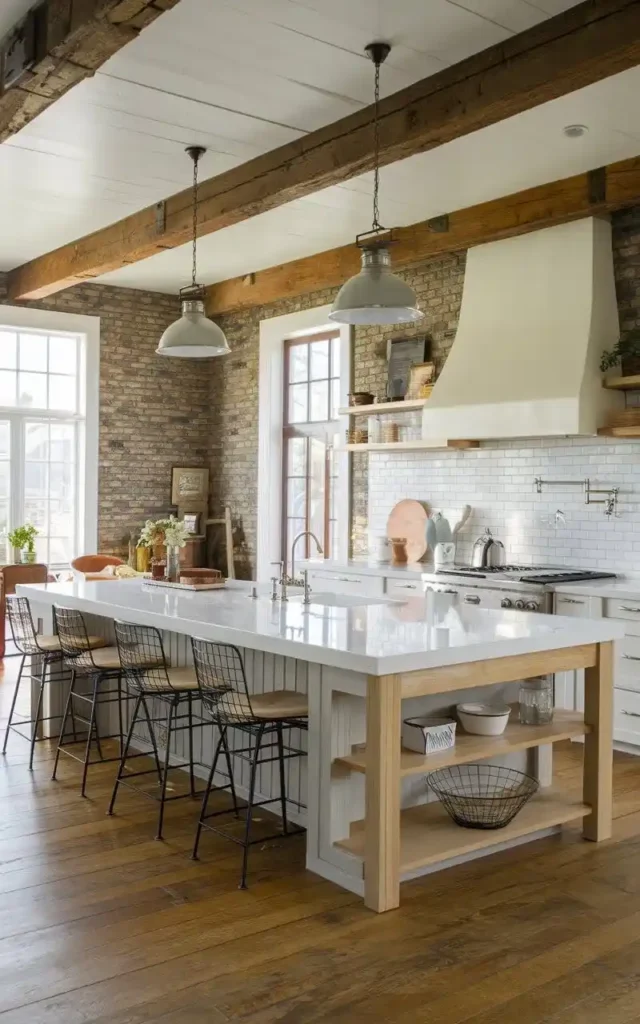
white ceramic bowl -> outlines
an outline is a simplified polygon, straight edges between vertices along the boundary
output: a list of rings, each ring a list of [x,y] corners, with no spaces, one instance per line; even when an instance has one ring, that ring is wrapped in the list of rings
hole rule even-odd
[[[512,709],[506,704],[491,704],[470,702],[457,705],[456,712],[464,729],[467,733],[488,736],[498,736],[504,732]]]

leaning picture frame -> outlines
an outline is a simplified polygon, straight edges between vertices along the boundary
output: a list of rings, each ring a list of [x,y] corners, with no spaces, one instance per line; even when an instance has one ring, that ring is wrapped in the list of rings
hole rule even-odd
[[[387,399],[391,401],[403,400],[407,395],[409,387],[411,367],[417,364],[422,364],[430,357],[431,343],[426,334],[411,338],[390,339],[387,344],[388,371],[387,376]]]
[[[201,513],[197,512],[193,513],[189,512],[185,512],[182,518],[185,528],[190,535],[198,535],[200,531],[200,521]]]

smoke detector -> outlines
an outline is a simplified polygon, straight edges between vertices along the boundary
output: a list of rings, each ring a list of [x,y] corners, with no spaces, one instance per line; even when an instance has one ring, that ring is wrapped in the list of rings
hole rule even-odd
[[[564,127],[563,130],[564,135],[568,138],[578,138],[584,136],[589,130],[587,126],[582,124],[572,124]]]

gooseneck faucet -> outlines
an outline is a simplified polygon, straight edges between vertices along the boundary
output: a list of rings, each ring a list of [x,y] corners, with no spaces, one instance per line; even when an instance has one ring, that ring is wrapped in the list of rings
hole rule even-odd
[[[304,537],[311,537],[315,542],[318,554],[323,554],[323,549],[315,534],[311,531],[306,530],[299,533],[293,540],[291,548],[291,578],[295,583],[295,550],[297,542]]]

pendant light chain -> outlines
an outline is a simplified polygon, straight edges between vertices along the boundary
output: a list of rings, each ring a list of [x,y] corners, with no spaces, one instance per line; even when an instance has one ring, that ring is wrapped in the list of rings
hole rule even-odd
[[[378,58],[375,62],[374,95],[374,179],[373,202],[373,216],[372,231],[379,231],[381,227],[379,220],[379,156],[380,146],[379,123],[379,103],[380,81],[380,61]]]
[[[193,156],[193,214],[192,227],[193,231],[192,252],[192,286],[196,287],[197,271],[196,255],[197,241],[197,215],[198,193],[198,163],[200,154],[197,151]]]

